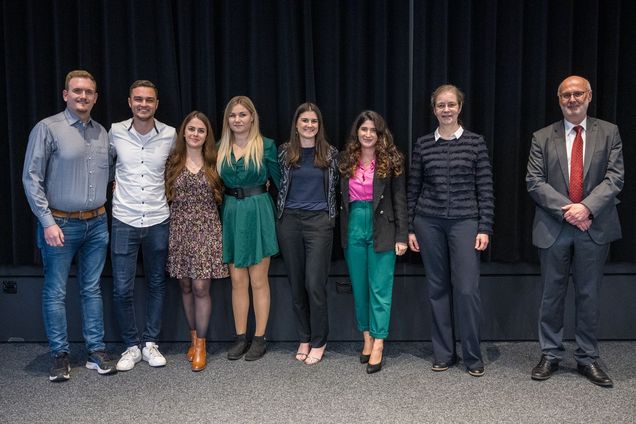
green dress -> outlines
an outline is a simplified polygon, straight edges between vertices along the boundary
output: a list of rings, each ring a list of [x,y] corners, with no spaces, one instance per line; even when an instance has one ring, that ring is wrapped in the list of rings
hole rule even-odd
[[[269,192],[239,199],[230,195],[225,195],[222,210],[223,263],[233,263],[236,268],[245,268],[259,263],[263,258],[277,254],[279,250],[276,234],[275,225],[274,205]],[[245,167],[243,158],[237,160],[231,152],[231,164],[223,163],[220,174],[225,186],[230,188],[249,187],[264,185],[270,178],[278,189],[280,180],[280,169],[277,159],[277,149],[273,140],[263,137],[264,147],[264,158],[259,171],[253,162],[249,167]]]

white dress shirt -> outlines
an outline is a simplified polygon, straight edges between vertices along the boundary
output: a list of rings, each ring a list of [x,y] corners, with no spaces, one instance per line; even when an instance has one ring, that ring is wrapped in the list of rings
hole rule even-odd
[[[113,217],[126,224],[138,228],[153,226],[166,220],[169,216],[169,209],[165,193],[165,165],[176,139],[176,132],[174,128],[155,120],[154,128],[147,134],[141,135],[136,132],[132,125],[132,118],[128,120],[113,124],[109,133],[109,142],[116,152],[115,179],[116,184],[113,196],[113,204],[112,213]]]

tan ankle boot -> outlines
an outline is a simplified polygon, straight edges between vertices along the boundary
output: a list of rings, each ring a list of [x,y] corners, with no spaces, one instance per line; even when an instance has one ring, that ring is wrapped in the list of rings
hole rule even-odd
[[[194,356],[192,362],[192,371],[199,371],[203,370],[206,366],[206,338],[196,338],[196,346],[194,352]]]
[[[197,337],[196,332],[196,330],[193,330],[190,332],[191,336],[191,344],[186,354],[187,356],[188,361],[192,362],[193,360]]]

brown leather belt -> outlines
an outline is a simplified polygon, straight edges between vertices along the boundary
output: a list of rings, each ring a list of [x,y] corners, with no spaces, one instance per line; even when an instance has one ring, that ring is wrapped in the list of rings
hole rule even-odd
[[[103,214],[107,211],[103,205],[101,207],[91,210],[86,211],[68,212],[58,210],[51,208],[50,209],[53,216],[59,218],[75,219],[86,220],[94,218]]]

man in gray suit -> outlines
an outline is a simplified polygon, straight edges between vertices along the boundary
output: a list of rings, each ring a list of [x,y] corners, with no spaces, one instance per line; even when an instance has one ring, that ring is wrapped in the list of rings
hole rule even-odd
[[[583,77],[569,76],[559,86],[557,94],[564,119],[534,133],[527,168],[527,189],[536,206],[533,228],[533,244],[539,248],[543,286],[543,294],[539,314],[539,338],[542,355],[540,362],[532,370],[531,377],[535,380],[546,380],[556,371],[564,350],[562,342],[564,306],[570,271],[575,291],[576,323],[575,336],[577,347],[575,354],[579,372],[595,384],[611,388],[612,381],[596,362],[599,356],[596,334],[599,326],[599,291],[610,242],[622,237],[616,206],[618,202],[616,197],[623,188],[624,169],[621,139],[616,125],[587,116],[587,110],[592,98],[591,84]]]

